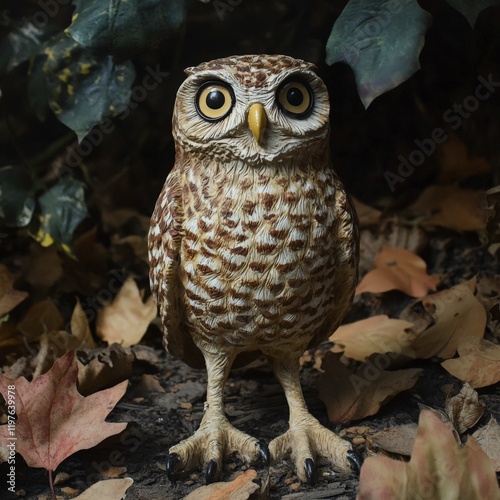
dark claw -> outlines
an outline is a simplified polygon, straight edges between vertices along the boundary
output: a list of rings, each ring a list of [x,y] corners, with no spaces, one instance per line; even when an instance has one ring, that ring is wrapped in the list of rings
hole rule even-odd
[[[173,453],[168,456],[166,464],[166,471],[167,477],[174,485],[176,481],[175,469],[179,461],[179,456],[175,453]]]
[[[307,478],[308,484],[313,485],[315,481],[316,470],[314,462],[312,458],[307,458],[305,461],[305,470]]]
[[[266,443],[262,441],[258,441],[257,444],[259,448],[259,453],[262,460],[267,467],[270,463],[270,454],[269,449]]]
[[[351,465],[354,471],[358,473],[360,472],[363,461],[363,459],[357,453],[350,449],[347,453],[347,458]]]
[[[208,485],[212,483],[213,482],[217,472],[217,465],[216,461],[212,459],[208,464],[206,469],[205,476],[206,484]]]

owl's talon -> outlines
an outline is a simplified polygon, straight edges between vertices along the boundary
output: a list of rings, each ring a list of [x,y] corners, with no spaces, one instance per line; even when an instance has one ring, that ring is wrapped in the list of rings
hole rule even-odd
[[[166,463],[166,471],[167,477],[174,485],[176,482],[176,477],[175,473],[176,465],[177,465],[179,461],[179,456],[175,453],[173,453],[168,456]]]
[[[262,441],[257,441],[257,445],[259,449],[259,453],[263,463],[267,466],[270,464],[270,452],[268,447],[266,443]]]
[[[212,459],[208,464],[206,468],[205,476],[205,480],[207,485],[211,484],[214,480],[217,472],[217,463],[216,461]]]
[[[359,474],[363,463],[363,460],[361,456],[352,450],[348,450],[346,454],[347,459],[351,465],[353,470],[354,471],[358,474]]]
[[[305,470],[308,484],[313,485],[315,481],[316,471],[315,463],[314,462],[312,458],[306,458],[304,466]]]

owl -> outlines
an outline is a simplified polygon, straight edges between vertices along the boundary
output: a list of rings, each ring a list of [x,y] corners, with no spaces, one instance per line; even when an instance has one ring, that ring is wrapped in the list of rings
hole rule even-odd
[[[302,393],[299,376],[299,358],[305,350],[327,339],[340,323],[351,304],[357,278],[358,236],[355,213],[343,186],[332,167],[329,149],[329,100],[327,90],[311,63],[281,55],[244,55],[214,60],[186,70],[187,78],[179,88],[174,108],[173,129],[177,157],[155,206],[149,234],[150,281],[164,327],[164,343],[169,352],[195,367],[206,366],[208,379],[204,415],[196,433],[168,450],[167,475],[172,480],[194,467],[204,467],[207,484],[220,477],[224,457],[235,451],[248,461],[261,460],[267,463],[291,456],[300,481],[313,483],[317,461],[325,460],[344,472],[360,468],[360,460],[350,444],[322,425],[309,413]],[[283,388],[289,407],[289,430],[268,444],[235,428],[225,416],[223,402],[224,386],[233,363],[243,363],[265,354]]]

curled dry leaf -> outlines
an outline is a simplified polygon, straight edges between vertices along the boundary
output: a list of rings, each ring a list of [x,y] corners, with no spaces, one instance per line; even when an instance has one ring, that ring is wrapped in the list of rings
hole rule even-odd
[[[367,292],[376,293],[380,293],[392,290],[399,290],[412,297],[422,297],[426,295],[429,290],[436,290],[438,279],[427,274],[426,267],[426,263],[418,255],[403,248],[384,247],[375,260],[375,268],[363,277],[356,290],[356,294]]]
[[[427,228],[438,226],[458,231],[476,231],[485,230],[489,214],[489,210],[487,210],[486,195],[485,191],[477,191],[461,188],[456,186],[436,185],[427,188],[409,209],[413,213],[428,216],[422,221],[421,225]]]
[[[78,360],[78,388],[80,393],[85,396],[128,379],[132,374],[135,357],[129,348],[124,349],[121,345],[115,343],[106,348],[99,348],[81,355],[82,361]]]
[[[445,361],[441,364],[449,373],[461,380],[469,383],[471,387],[476,388],[485,387],[497,383],[500,379],[500,346],[481,338],[473,337],[467,337],[459,344],[458,348],[459,358],[451,359]]]
[[[229,482],[219,482],[198,488],[185,497],[184,500],[248,500],[260,487],[255,481],[257,478],[256,470],[250,469]]]
[[[17,421],[15,427],[16,451],[22,455],[29,467],[45,468],[52,473],[63,460],[77,451],[93,447],[109,436],[116,434],[125,429],[127,423],[109,423],[104,421],[106,417],[125,393],[127,386],[127,381],[106,390],[84,397],[79,394],[76,387],[78,369],[74,351],[71,351],[55,362],[50,371],[29,382],[23,377],[12,380],[0,374],[0,391],[7,400],[9,388],[14,385]],[[0,429],[0,442],[4,445],[12,442],[12,431],[4,424]]]
[[[78,300],[77,301],[72,316],[70,324],[67,326],[71,328],[71,334],[64,330],[46,332],[41,335],[39,340],[40,348],[34,360],[35,370],[33,376],[36,377],[46,372],[53,365],[54,361],[69,351],[74,350],[86,350],[95,348],[95,344],[90,329],[87,318]]]
[[[415,350],[417,357],[424,359],[433,357],[450,358],[454,356],[460,343],[467,337],[481,338],[484,334],[486,323],[486,310],[474,295],[475,278],[424,298],[421,303],[434,320],[434,324],[418,335],[412,346]]]
[[[451,398],[447,398],[445,405],[445,410],[458,433],[462,434],[475,425],[479,421],[485,410],[485,405],[479,402],[478,394],[469,384],[465,383],[459,393]]]
[[[387,366],[384,356],[372,360],[368,363],[364,363],[355,372],[351,371],[340,362],[341,355],[336,353],[327,353],[324,358],[322,366],[323,372],[318,377],[319,396],[327,408],[329,420],[336,423],[343,423],[363,418],[377,413],[381,406],[401,392],[409,389],[414,386],[422,369],[411,369],[391,371],[382,370],[377,366]]]
[[[97,498],[101,498],[107,500],[120,500],[126,497],[126,492],[134,482],[132,478],[124,478],[120,479],[112,479],[100,481],[94,484],[78,496],[73,498],[73,500],[94,500]]]
[[[121,344],[126,347],[136,344],[142,339],[150,323],[156,318],[157,312],[157,308],[153,296],[150,296],[144,304],[141,294],[135,282],[132,278],[128,278],[111,304],[107,304],[97,315],[96,326],[97,335],[102,339],[111,344],[115,342]]]
[[[496,472],[500,472],[500,425],[492,416],[487,425],[479,429],[473,433],[473,436],[481,447],[494,463]]]
[[[17,278],[17,276],[9,272],[6,266],[0,264],[0,317],[4,316],[14,309],[17,305],[27,298],[29,294],[27,292],[16,290],[12,287]]]
[[[417,425],[414,423],[410,423],[386,428],[367,437],[367,447],[373,452],[382,450],[391,454],[406,456],[410,456],[417,433]]]
[[[466,445],[462,447],[457,443],[449,429],[431,412],[423,410],[420,415],[418,430],[410,461],[405,463],[384,456],[368,457],[362,466],[357,500],[413,500],[419,498],[425,498],[429,500],[482,500],[500,500],[500,491],[496,478],[494,465],[485,453],[473,438],[469,438]]]
[[[331,352],[344,352],[345,356],[358,361],[363,361],[374,353],[395,353],[411,358],[415,358],[415,353],[411,345],[415,335],[411,330],[413,324],[409,322],[396,319],[392,319],[385,315],[380,315],[348,324],[343,325],[339,327],[329,340],[336,343]]]

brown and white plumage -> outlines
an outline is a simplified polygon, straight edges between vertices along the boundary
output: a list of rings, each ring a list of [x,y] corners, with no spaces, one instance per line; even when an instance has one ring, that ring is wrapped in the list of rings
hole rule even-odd
[[[297,360],[305,349],[326,339],[336,328],[351,304],[357,273],[357,230],[353,211],[342,185],[332,169],[328,144],[329,101],[326,88],[309,63],[284,56],[237,56],[209,62],[187,70],[189,76],[178,91],[172,128],[176,144],[176,162],[162,190],[153,215],[149,239],[152,290],[159,304],[166,348],[192,366],[206,364],[208,372],[207,410],[197,434],[170,449],[169,473],[205,462],[209,481],[218,475],[224,454],[235,449],[250,459],[266,454],[265,445],[233,428],[224,416],[222,402],[223,386],[233,361],[261,352],[268,356],[285,391],[290,407],[290,431],[270,443],[271,457],[276,459],[291,452],[302,480],[310,480],[316,455],[323,455],[347,470],[350,445],[323,427],[308,413],[301,394]],[[212,110],[214,95],[224,104]],[[227,113],[221,118],[210,118],[220,112]],[[319,439],[323,444],[303,444]]]

